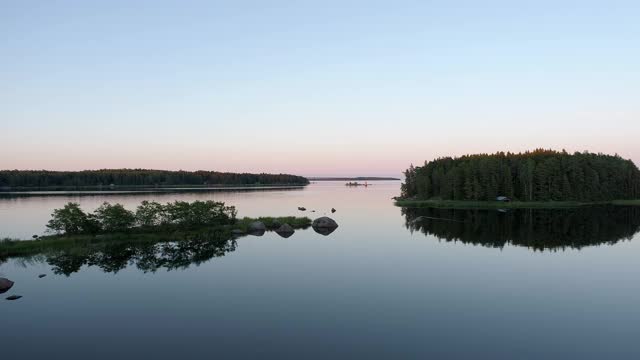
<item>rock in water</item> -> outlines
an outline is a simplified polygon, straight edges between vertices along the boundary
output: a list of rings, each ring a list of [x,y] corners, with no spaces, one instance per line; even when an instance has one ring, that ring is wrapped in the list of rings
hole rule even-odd
[[[7,292],[10,288],[11,289],[14,284],[14,282],[9,280],[5,278],[0,278],[0,294]]]
[[[337,228],[338,224],[332,219],[328,217],[321,217],[316,219],[315,219],[312,224],[313,227],[326,228]]]
[[[43,278],[46,277],[46,274],[41,274],[37,277],[39,278]]]
[[[322,218],[315,219],[312,224],[312,228],[318,233],[326,236],[332,233],[339,225],[332,219],[328,217],[320,217]]]
[[[335,213],[336,211],[335,207],[334,209],[333,207],[331,210],[331,213]]]
[[[302,207],[298,207],[298,210],[302,211],[306,211],[306,208]]]
[[[275,231],[277,234],[284,238],[287,238],[293,235],[295,231],[291,226],[285,223],[276,230]]]
[[[6,300],[13,301],[13,300],[17,300],[23,297],[19,295],[12,295],[8,297],[7,296]]]
[[[322,235],[327,236],[334,232],[336,228],[325,228],[313,227],[313,230],[317,233]]]
[[[248,227],[248,230],[249,234],[256,236],[262,236],[266,230],[266,227],[264,223],[260,221],[255,221],[251,223],[250,223]]]

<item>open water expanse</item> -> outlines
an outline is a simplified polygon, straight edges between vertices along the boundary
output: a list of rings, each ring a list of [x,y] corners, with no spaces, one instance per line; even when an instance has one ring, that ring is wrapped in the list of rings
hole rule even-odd
[[[16,284],[0,297],[0,353],[3,359],[178,359],[198,358],[395,359],[405,358],[532,359],[631,359],[640,357],[640,234],[640,207],[596,207],[554,210],[461,210],[405,209],[394,206],[391,198],[399,194],[400,182],[377,182],[368,187],[346,187],[343,182],[318,182],[301,189],[249,191],[0,197],[0,237],[25,238],[43,234],[52,211],[70,201],[79,202],[82,208],[91,211],[103,202],[120,203],[133,210],[143,200],[217,200],[237,207],[240,216],[331,216],[340,226],[326,237],[309,228],[284,239],[274,232],[234,239],[216,239],[148,247],[124,244],[96,249],[85,248],[0,259],[0,277],[10,278]],[[24,296],[12,302],[3,299],[10,295]]]

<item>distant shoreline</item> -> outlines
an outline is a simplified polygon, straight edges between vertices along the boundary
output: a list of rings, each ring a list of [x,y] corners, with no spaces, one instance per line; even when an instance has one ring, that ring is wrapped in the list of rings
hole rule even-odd
[[[144,186],[137,187],[133,186],[120,186],[112,187],[108,186],[98,187],[94,186],[86,187],[51,187],[39,188],[35,187],[29,188],[4,189],[0,190],[0,198],[5,197],[51,196],[80,195],[80,196],[101,195],[153,194],[172,193],[203,192],[245,191],[287,190],[298,190],[303,188],[308,185],[302,185],[293,184],[289,185],[227,185],[205,186],[192,186],[188,185],[152,187]]]
[[[491,201],[468,201],[446,200],[423,200],[401,199],[395,199],[395,205],[400,207],[421,208],[439,208],[462,209],[543,209],[572,208],[587,206],[602,205],[631,206],[640,206],[640,199],[632,200],[619,200],[591,202],[567,201],[513,201],[509,202]]]

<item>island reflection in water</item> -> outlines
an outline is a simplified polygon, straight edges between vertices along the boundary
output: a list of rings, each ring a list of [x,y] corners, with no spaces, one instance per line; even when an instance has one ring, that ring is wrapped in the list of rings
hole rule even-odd
[[[171,241],[158,241],[151,239],[138,238],[133,234],[130,239],[102,242],[81,242],[59,247],[54,246],[35,250],[23,255],[0,258],[0,264],[10,258],[21,260],[24,264],[31,263],[47,263],[55,274],[68,276],[81,270],[83,266],[95,266],[107,273],[115,273],[130,266],[134,266],[139,270],[146,273],[164,269],[168,271],[174,270],[185,269],[192,265],[198,265],[208,261],[213,258],[223,256],[227,253],[235,251],[237,244],[235,239],[230,239],[228,232],[220,231],[206,231],[202,232],[184,234]]]
[[[63,239],[59,242],[44,242],[18,241],[0,247],[0,265],[10,259],[14,259],[26,266],[31,263],[45,263],[51,266],[51,270],[56,274],[69,276],[82,270],[84,266],[98,268],[106,273],[116,273],[132,265],[144,273],[153,272],[162,269],[169,271],[186,269],[193,265],[198,265],[236,250],[238,238],[249,236],[263,236],[266,231],[245,233],[240,235],[233,235],[228,229],[210,230],[175,232],[171,235],[145,234],[116,235],[115,239],[103,238],[102,234],[79,239]],[[312,227],[316,233],[326,236],[334,232],[335,228]],[[271,229],[267,231],[277,234],[282,238],[290,238],[294,232],[284,233]],[[312,226],[306,225],[299,229],[304,230]],[[21,249],[20,244],[26,245]],[[17,249],[11,246],[16,245]]]
[[[590,246],[612,245],[620,241],[629,240],[640,231],[640,208],[621,206],[590,206],[565,209],[519,209],[507,210],[412,208],[403,208],[402,213],[405,217],[405,227],[412,232],[416,231],[448,242],[452,241],[494,248],[502,248],[509,245],[526,247],[535,251],[554,251],[568,249],[579,249]]]

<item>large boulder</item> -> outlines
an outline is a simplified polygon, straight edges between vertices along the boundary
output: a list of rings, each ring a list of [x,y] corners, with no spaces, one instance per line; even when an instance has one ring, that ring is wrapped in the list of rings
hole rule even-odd
[[[290,225],[285,223],[285,224],[282,225],[277,229],[275,231],[277,234],[284,238],[287,238],[293,235],[295,231]]]
[[[321,217],[314,220],[312,224],[314,231],[325,236],[331,234],[339,225],[332,219],[328,217]]]
[[[258,236],[262,236],[265,232],[266,231],[266,227],[264,223],[260,221],[255,221],[251,223],[250,223],[248,227],[248,233],[252,235]]]
[[[312,224],[312,227],[317,228],[315,227],[322,228],[334,228],[334,229],[338,227],[338,224],[332,219],[328,217],[322,217],[315,219]]]
[[[0,278],[0,294],[4,293],[11,289],[13,287],[14,283],[14,282],[5,278]]]

